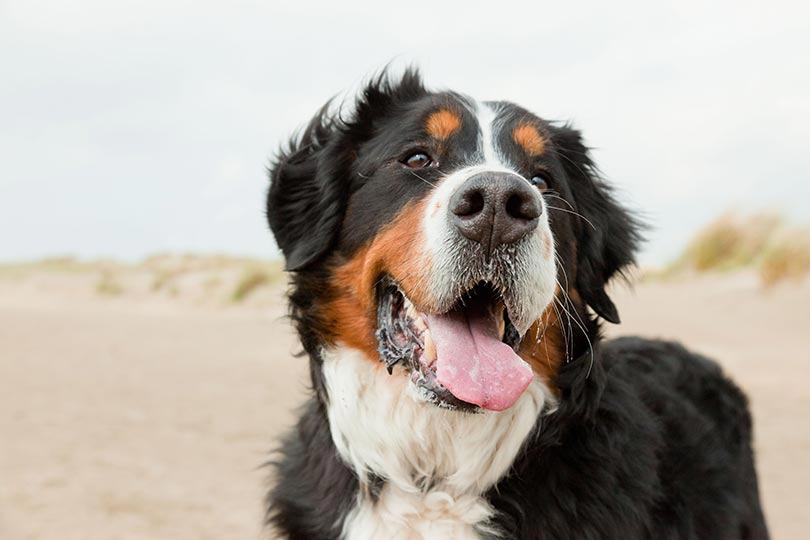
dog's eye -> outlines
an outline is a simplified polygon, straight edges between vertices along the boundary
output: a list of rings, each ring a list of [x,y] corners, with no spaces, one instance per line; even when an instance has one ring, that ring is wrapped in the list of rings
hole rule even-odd
[[[542,192],[546,191],[548,188],[548,184],[547,177],[544,173],[540,173],[535,175],[531,178],[530,182]]]
[[[427,154],[420,152],[418,152],[411,155],[404,160],[405,165],[411,168],[422,168],[430,166],[433,162],[431,158]]]

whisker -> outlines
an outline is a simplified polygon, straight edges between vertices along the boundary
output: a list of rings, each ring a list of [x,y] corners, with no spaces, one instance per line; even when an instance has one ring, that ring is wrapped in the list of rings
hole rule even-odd
[[[437,188],[437,186],[419,175],[414,171],[409,169],[409,172],[421,180],[421,181],[434,188]]]
[[[561,312],[556,308],[559,304],[559,299],[555,296],[552,304],[552,308],[555,312],[561,333],[563,337],[563,342],[565,346],[565,354],[566,362],[567,364],[570,358],[569,343],[569,336],[563,323],[563,318]],[[558,286],[560,282],[557,280]]]
[[[574,318],[572,317],[570,312],[567,310],[563,304],[559,304],[569,317],[569,321],[572,320],[582,331],[589,348],[590,354],[590,359],[589,366],[588,370],[586,374],[586,379],[589,378],[590,374],[592,370],[594,358],[594,351],[592,343],[585,328]]]
[[[589,368],[585,378],[588,378],[592,370],[594,359],[594,351],[592,343],[585,327],[585,323],[580,317],[576,310],[575,306],[567,292],[569,284],[568,276],[560,262],[559,256],[555,252],[555,259],[564,276],[566,283],[564,290],[561,286],[561,291],[566,301],[572,308],[576,317],[572,316],[571,312],[563,305],[561,306],[565,311],[569,319],[569,325],[571,320],[577,325],[582,332],[588,344],[590,356]],[[560,286],[559,278],[557,282]]]
[[[543,193],[544,198],[545,197],[554,198],[559,200],[563,202],[567,205],[568,205],[571,210],[575,210],[575,208],[565,199],[559,195],[559,193],[549,189]]]
[[[575,211],[565,209],[560,207],[556,207],[549,204],[550,209],[559,211],[571,214],[576,216],[580,218],[586,222],[595,232],[597,229],[593,223],[587,218],[581,214]]]
[[[582,168],[579,163],[576,162],[563,153],[556,150],[552,147],[551,152],[558,157],[567,161],[572,165],[584,176],[589,176],[589,173]],[[582,153],[582,155],[587,155],[586,153]]]

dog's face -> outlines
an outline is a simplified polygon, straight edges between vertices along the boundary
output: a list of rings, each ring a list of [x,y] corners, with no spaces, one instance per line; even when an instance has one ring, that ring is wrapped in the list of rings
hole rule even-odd
[[[551,380],[566,354],[575,353],[580,339],[596,336],[595,324],[586,312],[587,305],[605,319],[617,322],[617,311],[603,290],[608,279],[630,261],[637,239],[634,224],[593,173],[593,167],[577,132],[551,124],[515,105],[503,102],[478,102],[454,93],[427,92],[416,75],[409,72],[396,84],[382,78],[366,88],[349,120],[339,120],[322,111],[272,168],[267,217],[294,277],[291,300],[303,341],[316,363],[320,350],[341,346],[364,352],[371,369],[387,369],[393,378],[408,378],[412,396],[446,408],[503,410],[512,406],[535,377]]]

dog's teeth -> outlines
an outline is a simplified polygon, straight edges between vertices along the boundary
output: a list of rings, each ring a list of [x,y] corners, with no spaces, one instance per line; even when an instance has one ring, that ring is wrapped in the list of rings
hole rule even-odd
[[[409,302],[406,297],[404,306],[406,315],[412,319],[417,320],[419,317],[418,313],[416,309],[410,301]]]
[[[420,331],[424,331],[428,328],[425,321],[421,316],[417,315],[413,318],[415,328]]]
[[[435,345],[434,345],[430,331],[426,331],[423,335],[425,344],[424,348],[424,352],[425,364],[430,365],[436,360],[437,356]]]
[[[499,317],[498,330],[501,341],[502,340],[504,339],[506,326],[505,325],[505,318],[502,312],[500,319]]]

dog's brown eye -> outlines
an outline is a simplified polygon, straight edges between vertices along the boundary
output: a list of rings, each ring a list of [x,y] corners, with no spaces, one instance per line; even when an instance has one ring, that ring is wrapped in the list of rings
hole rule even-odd
[[[405,165],[411,168],[423,168],[429,166],[433,163],[431,159],[428,155],[424,153],[418,152],[408,157],[404,162]]]
[[[545,192],[548,188],[548,183],[544,175],[536,175],[531,178],[530,182],[542,192]]]

